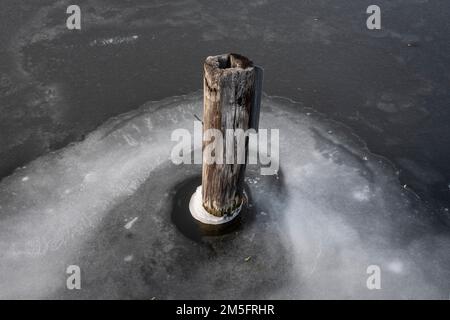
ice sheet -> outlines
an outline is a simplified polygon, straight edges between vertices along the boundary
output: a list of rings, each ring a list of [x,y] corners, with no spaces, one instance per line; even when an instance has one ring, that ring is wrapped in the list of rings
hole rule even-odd
[[[278,191],[252,171],[247,181],[256,209],[253,221],[234,233],[216,237],[206,237],[199,243],[186,238],[174,225],[169,217],[176,186],[201,172],[198,165],[175,165],[170,162],[170,152],[175,143],[170,141],[171,132],[179,127],[193,131],[194,114],[201,115],[202,99],[200,92],[146,104],[139,109],[112,119],[88,135],[85,140],[39,158],[2,181],[0,185],[0,294],[1,298],[252,298],[448,298],[450,291],[450,237],[447,228],[440,225],[424,203],[398,182],[396,171],[388,161],[370,153],[361,141],[346,128],[288,99],[263,97],[260,127],[280,129],[280,175],[276,177],[282,187]],[[82,290],[66,290],[67,265],[79,265],[82,273]],[[381,270],[381,290],[368,290],[366,268],[377,264]]]

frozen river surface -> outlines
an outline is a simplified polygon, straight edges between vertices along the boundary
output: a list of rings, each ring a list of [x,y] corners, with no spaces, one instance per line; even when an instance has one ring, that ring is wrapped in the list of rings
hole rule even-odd
[[[345,127],[301,105],[285,99],[266,96],[263,100],[260,128],[280,128],[280,170],[277,176],[259,176],[257,168],[249,167],[246,183],[251,197],[250,206],[237,229],[222,235],[189,237],[174,222],[174,207],[183,207],[182,186],[198,180],[201,170],[199,165],[174,165],[169,158],[174,142],[169,141],[171,132],[179,127],[193,131],[194,114],[201,115],[202,97],[199,93],[147,103],[138,109],[111,119],[89,134],[84,140],[38,158],[0,182],[0,298],[136,298],[141,299],[196,298],[345,298],[428,298],[447,299],[450,292],[450,235],[440,219],[410,190],[399,183],[398,173],[388,161],[369,152],[363,143]],[[81,270],[81,290],[66,290],[66,267],[77,264]],[[367,268],[374,265],[381,269],[381,290],[367,289]]]

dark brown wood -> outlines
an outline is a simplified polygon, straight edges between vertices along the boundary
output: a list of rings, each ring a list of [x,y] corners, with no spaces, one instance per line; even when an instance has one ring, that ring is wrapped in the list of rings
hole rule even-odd
[[[255,97],[255,88],[258,88],[258,70],[248,58],[237,54],[226,54],[207,58],[204,64],[204,101],[203,124],[203,134],[209,129],[217,129],[221,131],[223,138],[223,147],[222,145],[224,164],[214,163],[208,164],[206,160],[205,148],[211,141],[203,141],[202,193],[203,206],[211,214],[218,216],[229,214],[243,202],[243,186],[246,163],[242,164],[237,164],[237,139],[226,135],[226,129],[242,129],[246,131],[250,126],[258,123],[257,119],[259,115],[252,114],[252,107],[259,112],[259,106],[254,106],[255,102],[259,101],[259,97]],[[225,163],[227,151],[227,146],[233,148],[234,155],[234,163]],[[248,143],[248,138],[246,138],[245,149],[245,161],[247,161]]]

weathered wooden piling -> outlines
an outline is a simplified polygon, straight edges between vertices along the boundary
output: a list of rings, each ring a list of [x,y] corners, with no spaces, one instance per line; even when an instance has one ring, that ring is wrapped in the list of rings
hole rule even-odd
[[[259,108],[261,92],[262,70],[254,65],[248,58],[237,54],[225,54],[206,58],[204,65],[204,95],[203,128],[204,139],[203,144],[202,191],[202,203],[207,212],[217,217],[228,215],[241,205],[244,198],[243,189],[244,177],[248,153],[248,137],[245,137],[245,163],[238,163],[238,139],[234,136],[227,135],[227,129],[241,129],[245,131],[252,127],[257,130],[259,115]],[[222,133],[223,144],[215,146],[221,148],[224,159],[223,163],[209,163],[208,159],[210,155],[205,152],[205,148],[211,141],[204,140],[208,129],[217,129]],[[232,148],[234,159],[232,163],[225,161],[228,148]]]

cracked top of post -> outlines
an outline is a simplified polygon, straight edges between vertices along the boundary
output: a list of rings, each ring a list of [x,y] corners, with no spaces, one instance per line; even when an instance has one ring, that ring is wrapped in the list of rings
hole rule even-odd
[[[205,61],[204,66],[205,75],[208,75],[209,80],[213,82],[217,81],[224,76],[235,73],[250,72],[254,70],[252,61],[246,57],[238,54],[232,53],[228,53],[230,54],[225,54],[207,57]]]

